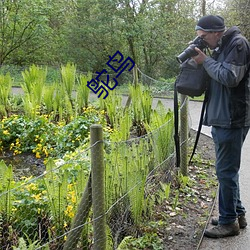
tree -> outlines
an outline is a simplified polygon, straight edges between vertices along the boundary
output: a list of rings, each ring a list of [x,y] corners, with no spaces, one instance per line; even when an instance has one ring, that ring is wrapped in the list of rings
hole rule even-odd
[[[1,32],[0,41],[1,45],[0,52],[0,66],[11,57],[13,63],[15,58],[18,60],[14,63],[21,63],[16,56],[12,56],[15,54],[18,55],[18,50],[30,41],[34,41],[41,36],[44,31],[44,22],[46,18],[46,8],[43,7],[42,1],[35,0],[31,1],[27,0],[9,0],[5,1],[0,1],[0,34]],[[26,55],[27,54],[33,53],[35,50],[44,45],[44,43],[41,43],[41,39],[38,39],[37,43],[32,43],[33,47],[29,47],[26,51]]]
[[[250,2],[247,0],[225,0],[224,3],[224,9],[222,10],[222,14],[228,27],[235,25],[235,26],[239,26],[243,34],[249,39],[250,39]]]

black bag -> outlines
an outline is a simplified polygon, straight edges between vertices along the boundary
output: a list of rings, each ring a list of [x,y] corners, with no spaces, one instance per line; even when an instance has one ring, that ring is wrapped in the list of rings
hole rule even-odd
[[[202,107],[199,125],[191,157],[190,158],[189,163],[191,162],[195,152],[198,142],[202,126],[202,122],[204,114],[207,101],[207,96],[208,92],[207,89],[209,78],[207,73],[202,65],[199,65],[191,58],[181,64],[181,70],[175,82],[174,97],[174,114],[175,134],[174,136],[176,152],[176,166],[180,168],[180,149],[179,132],[178,134],[179,127],[178,118],[179,120],[178,107],[178,92],[184,95],[187,95],[192,97],[197,96],[201,96],[204,92],[205,95]]]
[[[207,87],[207,82],[209,78],[207,73],[204,68],[203,65],[199,65],[191,58],[181,64],[180,68],[181,68],[180,72],[176,80],[175,85],[177,92],[181,93],[181,94],[190,96],[192,97],[197,96],[201,96],[205,91]]]

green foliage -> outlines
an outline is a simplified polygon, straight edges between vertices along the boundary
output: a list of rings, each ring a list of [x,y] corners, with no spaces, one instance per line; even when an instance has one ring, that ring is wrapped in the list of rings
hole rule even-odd
[[[144,193],[149,163],[151,159],[150,147],[148,143],[147,139],[140,139],[140,141],[131,141],[131,145],[129,147],[125,142],[113,143],[110,144],[110,149],[112,153],[106,155],[107,162],[105,172],[106,183],[105,187],[107,207],[111,206],[113,202],[126,195],[128,199],[124,199],[125,206],[129,207],[136,225],[138,225],[142,218],[142,214],[145,208],[144,203]]]
[[[39,248],[40,246],[40,245],[39,241],[34,241],[34,242],[29,238],[30,237],[26,235],[27,241],[27,243],[23,237],[20,237],[18,241],[18,246],[13,246],[13,250],[34,250]],[[49,250],[49,248],[47,247],[43,247],[44,250]]]
[[[108,122],[111,128],[118,128],[121,124],[121,119],[123,116],[123,109],[121,104],[122,98],[120,95],[118,95],[116,91],[112,91],[109,95],[109,98],[106,100],[102,100],[99,102],[103,102],[103,108],[107,113],[108,118]],[[102,103],[100,105],[102,108]]]
[[[64,218],[64,212],[66,209],[67,203],[68,181],[68,177],[65,172],[57,171],[53,170],[57,167],[56,166],[53,160],[50,159],[47,163],[46,166],[46,173],[47,171],[46,177],[44,180],[44,182],[48,195],[50,210],[52,214],[54,221],[55,219],[57,229],[62,228],[63,228]]]
[[[56,87],[56,86],[54,83],[53,85],[47,86],[46,87],[44,90],[43,103],[44,101],[45,109],[46,109],[45,112],[49,114],[53,112],[54,104],[54,95]]]
[[[43,94],[43,90],[45,85],[47,72],[47,68],[43,69],[37,66],[33,65],[28,69],[30,70],[25,70],[22,74],[24,81],[21,85],[23,90],[24,90],[24,96],[23,100],[24,104],[24,110],[27,116],[32,117],[34,118],[37,114],[37,111],[39,114],[39,110],[41,105]]]
[[[45,187],[40,179],[36,182],[32,181],[32,176],[27,178],[23,177],[19,182],[17,182],[15,187],[19,187],[11,192],[15,198],[13,205],[13,211],[14,211],[12,216],[14,223],[13,222],[14,228],[18,231],[20,227],[22,230],[21,235],[26,238],[27,234],[32,241],[36,239],[38,233],[37,226],[43,218],[48,218],[48,210],[49,212],[48,199],[46,192]]]
[[[169,111],[166,111],[166,110],[162,103],[159,101],[155,110],[153,112],[152,110],[151,119],[151,123],[147,123],[145,124],[146,130],[149,132],[147,133],[152,132],[151,137],[155,156],[156,159],[159,163],[165,160],[169,156],[173,149],[174,145],[173,138],[172,138],[174,126],[173,117],[173,112]]]
[[[25,115],[15,115],[2,119],[0,123],[0,146],[2,151],[12,150],[15,155],[24,152],[34,152],[37,158],[43,157],[47,159],[45,176],[36,183],[31,183],[27,180],[22,183],[23,188],[13,193],[16,199],[14,203],[16,227],[20,228],[29,225],[28,229],[24,229],[22,237],[25,238],[25,233],[35,242],[37,235],[36,224],[40,215],[56,227],[49,227],[49,234],[55,236],[63,235],[69,227],[76,210],[78,200],[87,182],[89,171],[89,156],[81,150],[86,148],[89,143],[89,127],[94,123],[100,123],[104,125],[104,129],[107,136],[105,152],[106,170],[105,180],[106,206],[111,212],[108,217],[110,223],[116,212],[122,219],[130,218],[134,227],[139,227],[142,222],[153,207],[152,202],[150,207],[145,206],[151,202],[145,199],[145,189],[150,167],[167,158],[171,152],[171,145],[166,147],[166,141],[171,140],[173,126],[172,121],[172,113],[165,110],[162,104],[158,104],[157,109],[153,111],[151,107],[152,103],[152,96],[148,89],[144,90],[140,84],[132,88],[132,106],[123,110],[120,97],[113,91],[109,100],[104,101],[100,104],[105,110],[98,110],[89,105],[81,110],[73,110],[78,104],[70,99],[73,89],[71,84],[75,76],[75,68],[68,71],[64,69],[64,82],[63,86],[58,83],[53,84],[47,94],[53,99],[53,103],[43,97],[40,109],[44,113],[50,109],[51,113],[44,115],[36,114],[35,118]],[[134,130],[133,121],[137,121],[142,127],[146,127],[148,133],[145,137],[130,139],[136,135]],[[25,71],[24,76],[27,83],[35,83],[38,68],[32,67],[29,71]],[[144,247],[150,239],[146,237],[138,241],[138,246]],[[24,87],[26,92],[32,94],[33,84],[26,84]],[[63,160],[54,162],[50,157],[64,158]],[[112,207],[121,198],[122,204]],[[62,238],[57,242],[60,246],[64,243]],[[81,85],[85,83],[87,78],[83,77]],[[61,118],[56,120],[56,114]],[[167,197],[167,188],[164,193]],[[86,93],[86,104],[88,94]],[[155,247],[159,247],[157,242]]]
[[[83,108],[87,108],[89,104],[89,100],[90,90],[87,86],[87,81],[90,81],[92,78],[92,74],[89,72],[87,75],[81,74],[78,78],[77,94],[76,99],[76,104],[78,109],[78,113],[80,113]]]
[[[177,74],[179,66],[175,58],[186,46],[188,42],[194,38],[195,34],[194,28],[197,17],[206,14],[196,10],[197,2],[192,0],[188,1],[174,0],[141,1],[137,2],[129,1],[92,0],[70,1],[65,0],[55,1],[33,0],[35,1],[24,0],[13,3],[8,1],[2,1],[0,6],[3,11],[0,28],[2,36],[2,50],[0,58],[0,64],[30,65],[34,63],[56,65],[60,65],[69,61],[77,64],[80,70],[93,72],[104,69],[109,55],[113,55],[118,48],[126,57],[130,56],[144,73],[154,78],[165,77],[163,78],[173,77]],[[246,9],[241,7],[245,2],[236,3],[229,1],[225,6],[207,3],[205,9],[209,13],[224,13],[228,18],[233,19],[235,26],[235,20],[243,22],[248,17]],[[119,83],[127,83],[128,74],[125,72],[120,76]],[[236,6],[230,10],[228,6]]]
[[[6,222],[9,222],[12,211],[13,201],[13,196],[11,192],[10,191],[13,187],[14,182],[12,166],[11,165],[7,167],[3,160],[1,160],[0,163],[0,214],[4,215],[5,217]]]
[[[21,64],[29,59],[26,58],[34,58],[34,51],[41,49],[48,42],[46,38],[49,28],[47,24],[46,26],[47,19],[44,14],[47,12],[47,5],[42,1],[33,1],[24,0],[20,1],[15,1],[15,3],[7,1],[3,1],[0,3],[0,7],[2,11],[2,15],[0,28],[2,49],[1,48],[0,65],[7,61],[12,62],[15,64]]]
[[[168,200],[170,196],[171,187],[171,183],[164,183],[160,182],[160,187],[161,187],[157,193],[159,196],[159,201],[161,204],[164,200]]]
[[[64,122],[57,124],[51,122],[49,116],[37,116],[35,120],[24,116],[17,116],[15,115],[1,120],[0,123],[0,148],[2,151],[7,150],[13,150],[14,155],[26,152],[33,152],[37,158],[52,156],[59,156],[68,151],[72,151],[82,143],[87,142],[89,133],[90,126],[94,123],[98,123],[102,121],[101,116],[97,111],[90,107],[85,110],[83,114],[67,124]]]
[[[133,236],[129,236],[125,237],[118,247],[117,250],[126,250],[130,249],[131,250],[144,249],[163,250],[163,243],[162,241],[156,233],[145,233],[142,237],[136,238],[131,237]]]
[[[7,75],[0,75],[0,116],[7,116],[7,113],[9,109],[9,104],[8,99],[10,95],[11,92],[12,80],[9,73],[5,74]]]
[[[129,85],[129,89],[132,103],[132,110],[134,118],[133,119],[134,124],[138,126],[143,123],[150,123],[151,114],[152,108],[152,97],[151,93],[148,89],[144,89],[143,85],[139,84],[135,85]]]
[[[76,66],[73,64],[67,63],[67,65],[66,66],[62,66],[61,69],[62,85],[65,90],[65,91],[67,95],[70,100],[72,99],[72,92],[74,88],[76,79]]]

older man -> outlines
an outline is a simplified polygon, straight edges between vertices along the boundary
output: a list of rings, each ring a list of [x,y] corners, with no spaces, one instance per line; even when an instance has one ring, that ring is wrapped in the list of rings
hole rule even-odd
[[[208,99],[205,117],[204,118],[204,125],[212,126],[212,136],[215,144],[216,160],[216,172],[219,183],[219,218],[211,221],[215,226],[205,231],[206,237],[218,238],[237,235],[239,234],[239,228],[245,228],[247,224],[245,216],[245,210],[240,199],[239,182],[239,174],[242,146],[249,129],[250,123],[250,79],[249,75],[250,67],[250,48],[249,43],[236,26],[232,27],[226,30],[223,17],[213,15],[209,15],[201,18],[198,22],[195,28],[197,34],[207,42],[208,46],[213,52],[211,57],[207,56],[200,49],[195,48],[198,53],[193,59],[199,64],[203,64],[204,67],[211,79],[208,91]]]

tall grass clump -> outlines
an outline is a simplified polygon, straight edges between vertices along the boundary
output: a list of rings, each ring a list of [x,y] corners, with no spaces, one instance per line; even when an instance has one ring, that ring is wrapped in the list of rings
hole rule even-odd
[[[92,75],[89,71],[87,75],[81,74],[78,78],[78,84],[76,94],[76,106],[79,114],[84,109],[82,108],[87,108],[89,103],[89,100],[90,90],[87,86],[87,81],[89,81],[92,79]]]
[[[118,127],[121,123],[121,119],[123,116],[122,97],[119,95],[117,93],[114,89],[110,94],[108,99],[106,100],[100,99],[100,107],[106,111],[107,121],[107,122],[111,128],[118,128]]]
[[[133,122],[135,127],[136,125],[138,133],[139,136],[145,134],[144,125],[142,124],[146,123],[150,123],[152,108],[152,101],[153,99],[150,91],[144,88],[141,84],[136,84],[138,85],[129,85],[129,93],[131,97],[131,106],[133,117]]]
[[[9,109],[10,109],[9,104],[9,99],[8,99],[10,95],[11,91],[12,84],[12,80],[10,74],[8,73],[5,75],[0,75],[0,116],[7,116]]]
[[[21,86],[24,92],[23,102],[24,104],[24,111],[27,116],[32,117],[34,118],[40,111],[42,100],[44,87],[46,82],[47,68],[44,68],[44,69],[34,65],[32,65],[29,69],[22,72],[23,79],[23,83],[21,83]]]
[[[174,146],[173,135],[174,125],[173,112],[169,110],[168,112],[160,100],[157,105],[155,111],[154,109],[151,115],[151,122],[149,123],[145,123],[145,127],[148,133],[150,133],[150,137],[152,141],[153,151],[154,151],[154,155],[156,162],[160,163],[167,159],[173,151]]]
[[[62,85],[65,90],[68,97],[71,102],[72,102],[72,93],[74,89],[76,80],[76,67],[74,64],[68,63],[67,62],[66,66],[61,66],[61,71]]]

